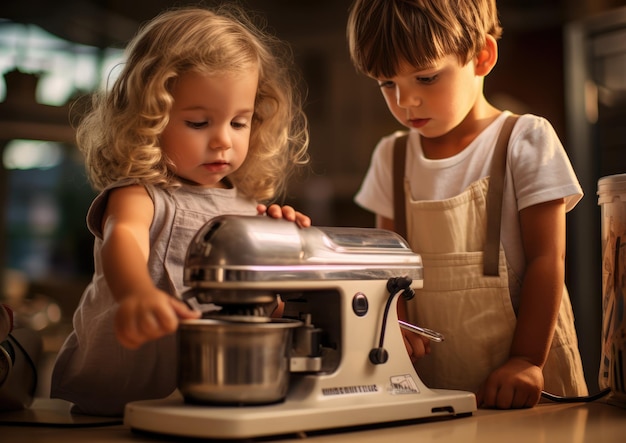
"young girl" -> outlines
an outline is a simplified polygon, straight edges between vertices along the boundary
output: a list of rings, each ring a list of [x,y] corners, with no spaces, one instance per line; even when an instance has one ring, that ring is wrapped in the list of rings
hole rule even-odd
[[[543,389],[555,395],[578,396],[587,393],[568,294],[564,286],[565,215],[582,197],[581,188],[553,127],[545,119],[532,115],[519,116],[512,132],[506,153],[501,218],[500,242],[495,241],[496,276],[483,275],[483,254],[487,233],[486,197],[489,186],[495,141],[509,113],[495,108],[483,95],[483,82],[497,61],[497,41],[502,33],[494,0],[355,0],[347,23],[350,54],[357,69],[377,81],[391,114],[410,131],[405,148],[404,179],[407,240],[424,262],[424,287],[411,302],[399,306],[399,314],[417,324],[442,332],[447,340],[431,346],[410,333],[404,338],[421,379],[430,387],[476,391],[478,406],[501,408],[531,407],[539,401]],[[394,230],[403,220],[394,220],[392,152],[398,133],[383,138],[375,149],[368,172],[355,201],[377,215],[377,226]]]
[[[87,168],[93,185],[101,191],[88,210],[87,223],[95,238],[95,272],[74,316],[74,329],[60,351],[53,371],[51,395],[74,403],[74,411],[98,415],[120,415],[128,401],[165,397],[176,389],[176,331],[179,318],[198,317],[180,299],[187,246],[199,228],[218,214],[254,215],[258,213],[294,221],[304,228],[311,220],[288,206],[256,204],[273,198],[284,189],[290,170],[308,160],[306,122],[283,44],[253,25],[240,10],[223,8],[214,12],[204,9],[181,9],[165,12],[144,26],[128,47],[126,64],[110,91],[97,95],[91,111],[81,122],[77,132],[78,145],[85,155]]]

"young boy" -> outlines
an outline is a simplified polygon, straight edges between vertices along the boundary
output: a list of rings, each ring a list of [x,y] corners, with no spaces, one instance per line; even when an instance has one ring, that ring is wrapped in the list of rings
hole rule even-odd
[[[574,396],[587,394],[570,303],[564,283],[565,215],[582,197],[582,191],[562,145],[548,120],[532,115],[521,115],[515,124],[505,153],[506,165],[499,168],[504,175],[501,211],[495,211],[495,217],[501,216],[501,229],[495,229],[495,275],[485,275],[483,259],[487,236],[487,198],[496,139],[510,112],[497,109],[483,95],[483,81],[497,62],[497,41],[502,33],[494,0],[356,0],[351,8],[348,23],[349,48],[355,68],[377,81],[391,114],[408,130],[403,168],[406,220],[406,238],[424,262],[424,287],[412,301],[399,305],[399,315],[417,324],[444,333],[445,342],[431,346],[413,334],[405,334],[407,349],[421,378],[430,387],[476,391],[479,407],[510,408],[532,407],[539,401],[543,389],[555,395]],[[393,146],[400,132],[384,137],[377,146],[356,202],[377,215],[377,227],[395,230],[405,219],[394,220],[393,179]]]

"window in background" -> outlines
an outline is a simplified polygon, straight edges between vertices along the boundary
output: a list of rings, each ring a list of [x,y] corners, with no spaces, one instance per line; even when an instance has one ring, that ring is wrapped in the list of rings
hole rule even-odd
[[[36,99],[39,103],[48,105],[61,106],[78,94],[87,93],[105,84],[111,71],[115,72],[114,67],[123,61],[123,53],[121,49],[111,48],[102,49],[90,46],[78,44],[64,40],[49,33],[35,25],[22,24],[0,19],[0,73],[3,77],[0,82],[0,103],[6,96],[6,86],[3,75],[13,70],[40,75]]]
[[[71,141],[73,137],[67,137],[63,140],[28,140],[28,138],[45,138],[35,126],[46,123],[46,116],[58,109],[62,114],[60,124],[69,127],[70,117],[62,107],[68,108],[73,99],[107,85],[123,60],[123,50],[112,48],[105,49],[74,43],[55,36],[35,25],[18,23],[0,18],[0,105],[8,109],[10,122],[5,121],[5,131],[0,130],[0,143],[3,199],[5,203],[2,226],[4,239],[3,262],[4,267],[24,274],[30,282],[83,280],[91,274],[93,238],[86,227],[85,216],[94,193],[87,181],[81,156]],[[30,103],[32,111],[12,113],[7,98],[6,74],[16,72],[36,76],[36,90],[10,90],[11,96]],[[6,128],[14,130],[18,125],[20,129],[20,140]],[[21,89],[19,84],[11,88]]]

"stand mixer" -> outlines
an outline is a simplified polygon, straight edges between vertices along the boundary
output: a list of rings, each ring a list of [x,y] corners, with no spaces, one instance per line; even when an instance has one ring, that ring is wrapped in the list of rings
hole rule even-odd
[[[475,395],[470,392],[429,388],[423,384],[413,367],[403,342],[401,327],[425,335],[436,342],[444,339],[435,332],[398,321],[396,307],[399,297],[411,298],[424,281],[421,256],[412,252],[403,238],[390,231],[366,228],[313,227],[301,229],[291,222],[259,216],[221,216],[212,220],[199,230],[189,248],[185,265],[185,284],[191,288],[182,298],[204,312],[201,320],[181,321],[179,329],[179,391],[165,399],[132,402],[126,405],[124,421],[131,429],[178,436],[227,439],[247,438],[429,418],[471,415],[476,409]],[[277,299],[281,318],[276,318]]]

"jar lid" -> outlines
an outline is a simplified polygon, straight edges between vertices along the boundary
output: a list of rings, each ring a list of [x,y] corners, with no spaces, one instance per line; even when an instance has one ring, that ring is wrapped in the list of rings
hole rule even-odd
[[[617,199],[620,199],[626,203],[626,174],[617,174],[603,177],[598,180],[598,192],[599,200],[598,204],[610,203]]]

